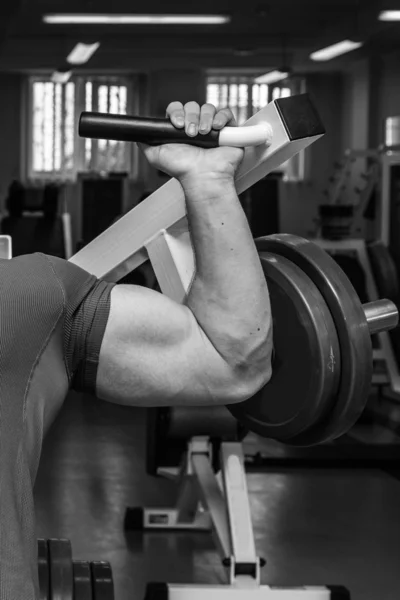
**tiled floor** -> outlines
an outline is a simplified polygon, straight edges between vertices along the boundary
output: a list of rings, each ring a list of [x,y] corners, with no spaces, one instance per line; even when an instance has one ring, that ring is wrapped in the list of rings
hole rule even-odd
[[[142,600],[146,583],[152,581],[215,583],[223,581],[219,558],[208,534],[124,534],[122,524],[126,505],[163,506],[173,502],[175,489],[171,483],[146,476],[144,464],[145,442],[144,411],[100,402],[85,396],[72,394],[46,440],[36,487],[38,537],[66,537],[71,538],[76,559],[109,560],[113,568],[117,600]],[[257,549],[268,561],[262,576],[263,582],[275,585],[317,584],[342,584],[352,590],[352,600],[400,600],[400,482],[377,470],[295,470],[278,473],[249,473],[248,478]]]

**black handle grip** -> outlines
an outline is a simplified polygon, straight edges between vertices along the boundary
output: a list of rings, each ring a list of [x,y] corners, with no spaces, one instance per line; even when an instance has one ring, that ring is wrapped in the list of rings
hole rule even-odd
[[[168,119],[134,117],[130,116],[91,112],[82,112],[78,129],[80,137],[144,143],[150,145],[158,145],[170,143],[183,143],[205,148],[214,148],[219,146],[219,131],[212,130],[209,134],[190,137],[186,134],[184,129],[176,129]]]

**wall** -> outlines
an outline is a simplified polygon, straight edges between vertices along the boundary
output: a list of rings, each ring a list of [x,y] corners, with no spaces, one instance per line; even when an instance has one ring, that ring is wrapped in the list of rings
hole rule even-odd
[[[148,97],[146,114],[155,117],[165,117],[165,112],[169,103],[173,101],[179,101],[184,104],[192,100],[197,101],[200,105],[204,103],[206,91],[205,77],[203,71],[196,69],[190,70],[186,69],[172,70],[167,70],[163,70],[151,72],[148,77]],[[141,157],[139,163],[139,176],[143,181],[143,188],[150,190],[155,190],[166,182],[169,178],[149,167],[148,163]]]
[[[21,120],[22,84],[23,80],[22,75],[16,74],[0,74],[0,121],[1,143],[0,178],[0,210],[4,210],[3,209],[8,187],[12,180],[20,178],[21,162],[21,129],[22,125]]]
[[[400,50],[384,55],[375,54],[364,60],[355,62],[346,72],[343,77],[343,100],[342,149],[351,148],[375,148],[384,142],[384,124],[387,117],[400,115]]]
[[[316,227],[314,222],[318,213],[318,206],[323,200],[323,191],[326,187],[328,177],[332,174],[333,163],[340,155],[342,142],[341,136],[343,86],[342,75],[329,73],[311,75],[307,78],[306,88],[318,111],[326,130],[325,135],[308,148],[305,152],[306,168],[305,181],[297,183],[282,182],[280,192],[280,231],[307,237],[312,236]]]
[[[342,138],[341,151],[344,152],[347,148],[358,149],[364,149],[368,148],[369,142],[369,90],[370,72],[369,63],[366,59],[353,64],[343,76],[343,87],[342,112],[343,116],[342,125]]]
[[[310,76],[307,81],[307,89],[314,100],[327,131],[324,137],[307,150],[307,161],[309,166],[306,184],[282,184],[281,221],[281,230],[307,236],[311,235],[315,229],[313,221],[317,216],[318,205],[324,201],[323,190],[328,186],[328,178],[334,174],[334,161],[343,160],[345,150],[376,148],[383,140],[383,125],[385,117],[393,115],[400,115],[400,53],[387,56],[374,56],[354,62],[342,74],[323,74]],[[362,188],[365,184],[360,174],[367,168],[366,159],[358,159],[353,165],[342,200],[356,202],[358,197],[353,193],[356,187]]]
[[[390,116],[400,116],[400,53],[399,51],[387,55],[382,58],[382,66],[379,93],[379,103],[376,121],[376,126],[380,134],[380,142],[384,141],[384,123],[386,118]]]
[[[149,77],[150,109],[152,116],[161,117],[165,117],[165,109],[169,103],[176,100],[180,101],[184,104],[189,101],[195,100],[200,104],[205,103],[205,78],[202,70],[185,70],[165,70],[152,72]]]

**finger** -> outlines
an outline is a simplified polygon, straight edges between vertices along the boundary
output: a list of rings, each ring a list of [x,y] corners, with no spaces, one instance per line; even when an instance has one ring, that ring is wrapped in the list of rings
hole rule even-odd
[[[216,111],[216,106],[207,103],[202,105],[200,113],[199,133],[204,135],[209,133],[212,129],[213,121]]]
[[[154,147],[144,143],[137,143],[139,150],[144,157],[149,161],[152,153],[154,151]]]
[[[171,122],[175,127],[179,128],[183,128],[185,124],[185,115],[184,108],[182,103],[178,101],[174,101],[169,104],[166,110],[166,117],[170,118]]]
[[[196,102],[192,101],[184,104],[185,116],[185,127],[186,133],[191,137],[195,137],[198,133],[199,124],[200,116],[200,105]]]
[[[237,125],[235,118],[230,108],[225,108],[218,111],[215,116],[213,122],[213,129],[220,129],[228,125],[232,127],[238,126]]]

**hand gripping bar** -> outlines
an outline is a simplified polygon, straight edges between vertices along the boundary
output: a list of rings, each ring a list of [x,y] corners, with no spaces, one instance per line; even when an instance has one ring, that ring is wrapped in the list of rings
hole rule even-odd
[[[264,122],[256,125],[244,127],[226,127],[219,131],[213,129],[206,135],[199,134],[191,138],[186,134],[185,129],[177,129],[168,119],[136,117],[94,112],[82,112],[79,123],[79,133],[81,137],[143,143],[150,145],[158,145],[172,143],[181,143],[206,148],[213,148],[221,146],[241,147],[256,146],[263,144],[270,145],[272,140],[272,128],[269,124]]]

